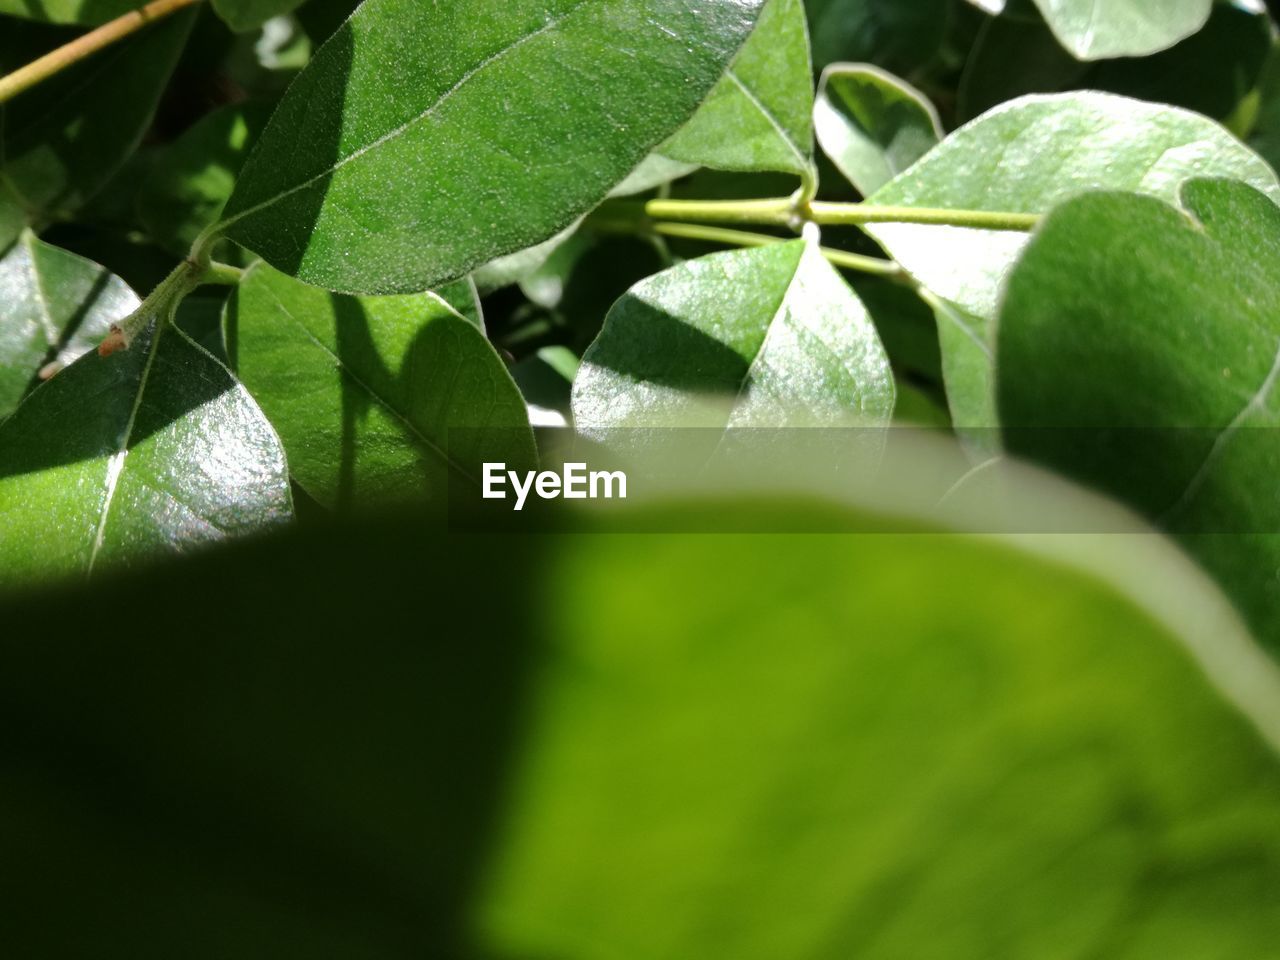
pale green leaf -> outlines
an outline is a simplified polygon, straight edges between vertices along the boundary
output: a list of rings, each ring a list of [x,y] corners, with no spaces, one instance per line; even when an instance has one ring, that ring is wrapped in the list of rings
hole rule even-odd
[[[798,240],[758,248],[723,252],[683,263],[638,284],[611,309],[598,339],[586,353],[573,390],[573,419],[583,435],[603,437],[616,428],[702,426],[723,428],[860,423],[866,426],[886,424],[893,413],[894,389],[888,361],[867,311],[841,277],[806,240]]]
[[[1165,49],[1199,31],[1209,19],[1214,0],[1034,0],[1062,45],[1080,60],[1095,60],[1118,57],[1142,57]],[[1005,0],[970,0],[990,13],[1000,13],[1006,5]]]
[[[871,198],[876,203],[913,207],[1043,214],[1073,195],[1096,188],[1132,191],[1174,201],[1184,180],[1208,174],[1241,178],[1278,199],[1280,188],[1270,167],[1218,124],[1190,112],[1110,95],[1088,92],[1023,98],[995,109],[959,130]],[[1026,234],[939,226],[880,224],[867,229],[930,293],[956,306],[977,338],[991,346],[992,323],[1004,278],[1027,243]],[[952,378],[947,387],[973,397],[993,391],[990,367],[966,361],[962,364],[978,381],[961,384]],[[990,403],[952,405],[958,426],[991,427],[994,423],[970,418]]]
[[[908,168],[942,140],[944,133],[936,110],[925,95],[904,81],[874,66],[855,64],[834,64],[823,71],[815,111],[815,129],[819,143],[840,172],[864,195],[870,195]]]

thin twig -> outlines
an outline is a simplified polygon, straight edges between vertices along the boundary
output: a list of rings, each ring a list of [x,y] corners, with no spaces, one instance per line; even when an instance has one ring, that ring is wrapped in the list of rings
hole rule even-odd
[[[102,49],[139,30],[149,24],[197,3],[202,0],[155,0],[145,6],[124,15],[62,46],[9,74],[0,78],[0,105],[5,102]]]

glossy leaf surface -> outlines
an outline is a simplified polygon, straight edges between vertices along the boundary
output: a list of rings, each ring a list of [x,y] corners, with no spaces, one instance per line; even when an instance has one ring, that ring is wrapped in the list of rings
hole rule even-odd
[[[1280,649],[1280,602],[1274,573],[1280,566],[1280,516],[1275,495],[1275,467],[1280,457],[1280,285],[1273,267],[1280,252],[1280,210],[1265,196],[1244,185],[1227,181],[1196,181],[1185,186],[1182,201],[1195,220],[1153,199],[1113,195],[1083,197],[1053,214],[1011,278],[999,332],[999,402],[1011,449],[1113,493],[1184,535],[1184,543],[1216,576],[1272,646]]]
[[[257,406],[222,364],[172,327],[154,344],[150,333],[138,339],[129,350],[104,359],[92,352],[36,390],[0,428],[0,582],[6,585],[119,567],[274,527],[292,518],[284,453],[276,436]]]
[[[293,478],[315,499],[329,508],[355,508],[418,501],[441,496],[447,483],[478,485],[482,461],[506,461],[515,469],[529,469],[537,457],[524,403],[505,366],[476,326],[436,294],[359,299],[315,289],[261,264],[252,268],[227,305],[227,336],[236,371],[282,436]],[[465,280],[458,290],[446,291],[452,300],[474,295]]]
[[[42,242],[28,231],[0,259],[0,421],[12,413],[24,396],[57,368],[68,366],[100,341],[112,323],[126,317],[138,304],[138,298],[125,283],[95,263]]]
[[[464,275],[476,266],[548,239],[596,204],[658,144],[690,117],[753,28],[762,0],[710,0],[692,5],[682,0],[458,0],[424,5],[416,0],[367,0],[319,52],[285,97],[241,175],[225,216],[226,233],[280,269],[326,289],[375,294],[418,292]]]
[[[866,310],[839,275],[807,241],[799,240],[762,247],[714,254],[681,264],[638,284],[609,311],[602,333],[585,355],[573,390],[573,413],[579,430],[590,437],[614,428],[662,426],[752,427],[858,423],[870,426],[888,423],[895,396],[888,360]],[[704,408],[708,396],[724,401]]]

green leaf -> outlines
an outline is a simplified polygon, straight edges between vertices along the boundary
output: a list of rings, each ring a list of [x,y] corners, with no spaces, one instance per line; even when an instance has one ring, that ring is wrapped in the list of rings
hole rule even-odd
[[[960,538],[655,536],[571,539],[554,567],[547,604],[553,652],[533,696],[536,736],[525,741],[479,917],[485,954],[507,957],[818,957],[903,958],[1080,957],[1124,943],[1123,956],[1186,960],[1267,952],[1280,930],[1268,893],[1280,879],[1280,765],[1253,725],[1224,700],[1188,652],[1218,645],[1243,654],[1227,672],[1245,685],[1253,670],[1274,698],[1276,678],[1228,616],[1211,626],[1197,605],[1219,609],[1211,587],[1158,550],[1142,558],[1115,544],[1126,570],[1122,580]],[[1158,571],[1191,592],[1192,627],[1137,608],[1127,586]],[[729,526],[731,511],[694,503]]]
[[[179,256],[185,256],[200,233],[218,220],[234,188],[237,176],[253,144],[271,115],[271,106],[264,103],[243,103],[220,108],[203,117],[174,142],[156,153],[136,201],[138,217],[152,238]]]
[[[942,45],[949,17],[948,0],[807,0],[814,62],[821,69],[836,61],[852,61],[873,63],[898,72],[908,72],[931,60]]]
[[[123,15],[145,4],[146,0],[0,0],[0,15],[26,18],[53,23],[89,26],[96,26]],[[12,29],[11,24],[4,29]]]
[[[281,435],[295,481],[313,498],[329,508],[377,507],[438,497],[450,481],[478,485],[483,461],[506,461],[512,469],[531,469],[537,457],[524,403],[510,375],[473,320],[464,319],[440,294],[426,294],[379,298],[361,298],[325,293],[261,264],[252,267],[227,304],[227,339],[238,374]],[[471,296],[473,288],[465,281],[447,297]]]
[[[1004,105],[959,130],[871,198],[875,203],[925,208],[1044,213],[1070,197],[1095,188],[1134,191],[1173,201],[1182,182],[1197,175],[1237,176],[1280,200],[1276,176],[1265,162],[1216,123],[1189,112],[1095,92],[1029,97]],[[1028,241],[1019,233],[902,224],[880,224],[867,230],[933,294],[958,309],[975,338],[991,346],[992,324],[1003,280]],[[989,415],[994,387],[989,364],[945,362],[954,372],[948,379],[948,392],[957,426],[994,427]],[[967,370],[963,380],[955,380],[954,371]]]
[[[1280,208],[1244,183],[1195,180],[1183,189],[1183,203],[1195,220],[1153,199],[1117,195],[1083,196],[1054,212],[1012,275],[999,325],[999,405],[1011,449],[1112,493],[1183,534],[1186,548],[1201,560],[1248,615],[1260,635],[1280,651],[1280,600],[1274,575],[1280,567],[1280,517],[1274,493],[1280,419],[1280,394],[1275,390],[1280,364],[1280,283],[1274,269],[1280,246]]]
[[[816,176],[813,167],[813,86],[807,26],[803,0],[768,0],[760,16],[758,26],[692,120],[658,149],[662,155],[676,161],[726,170],[787,172],[811,180]]]
[[[1199,31],[1209,19],[1214,0],[1034,0],[1063,46],[1080,60],[1097,60],[1118,57],[1143,57],[1165,49]],[[970,0],[989,12],[1000,12],[1006,5],[1005,0]]]
[[[610,310],[600,336],[586,353],[573,389],[573,414],[580,433],[601,438],[612,428],[697,426],[722,428],[859,423],[870,426],[887,424],[892,414],[895,393],[888,360],[864,307],[840,276],[807,241],[799,240],[762,247],[724,252],[689,261],[638,284]],[[723,403],[706,404],[708,396],[723,398]]]
[[[1008,15],[987,20],[966,63],[959,93],[959,116],[965,121],[1005,101],[1030,93],[1049,93],[1072,89],[1101,90],[1181,107],[1226,121],[1257,83],[1271,45],[1272,25],[1265,11],[1246,9],[1233,3],[1217,3],[1205,28],[1172,48],[1142,59],[1120,59],[1081,64],[1062,48],[1028,0],[1021,5],[1031,8],[1029,16]]]
[[[419,292],[463,275],[496,258],[539,243],[565,228],[605,197],[652,149],[691,116],[753,27],[762,0],[554,0],[449,0],[425,5],[417,0],[367,0],[320,51],[289,90],[241,175],[223,220],[226,233],[280,269],[315,285],[346,292],[380,294]]]
[[[212,0],[212,7],[221,19],[236,32],[246,32],[258,29],[267,21],[290,12],[302,4],[305,0]]]
[[[183,11],[64,71],[6,104],[0,112],[0,250],[17,238],[23,224],[39,226],[84,204],[104,186],[135,150],[151,123],[161,94],[184,45],[194,19],[194,10]],[[8,23],[0,40],[0,73],[19,67],[66,39],[66,32],[37,25]]]
[[[0,585],[84,573],[176,553],[279,525],[292,516],[284,454],[274,432],[250,397],[225,368],[178,329],[168,328],[157,341],[152,332],[138,338],[130,350],[105,359],[92,352],[31,394],[0,430]]]
[[[944,133],[936,110],[924,94],[905,82],[878,68],[865,65],[835,64],[823,71],[815,111],[815,127],[819,143],[842,174],[864,195],[870,195],[907,169],[943,139]]]
[[[0,421],[12,413],[24,396],[44,378],[69,365],[93,347],[108,331],[111,324],[130,314],[138,305],[139,299],[125,283],[99,265],[41,241],[28,231],[0,259]]]

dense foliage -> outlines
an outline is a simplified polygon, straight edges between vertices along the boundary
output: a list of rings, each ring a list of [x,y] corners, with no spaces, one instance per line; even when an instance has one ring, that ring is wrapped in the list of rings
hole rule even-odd
[[[0,938],[23,956],[469,957],[1256,958],[1280,955],[1280,495],[1280,29],[1257,0],[164,0],[89,55],[66,44],[138,6],[135,0],[0,0],[0,259],[0,665],[0,811]],[[449,532],[476,496],[484,462],[528,471],[576,449],[633,471],[632,504],[576,511],[572,537]],[[38,82],[14,81],[31,62],[57,62]]]

